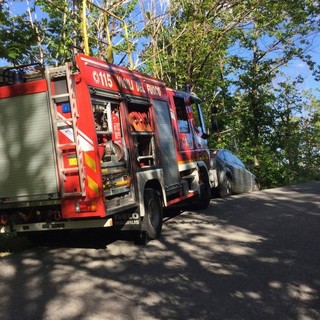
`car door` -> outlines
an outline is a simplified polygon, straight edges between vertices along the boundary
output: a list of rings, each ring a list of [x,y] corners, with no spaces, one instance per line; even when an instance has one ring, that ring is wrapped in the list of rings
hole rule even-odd
[[[241,165],[239,164],[238,159],[235,155],[228,152],[228,158],[231,160],[229,160],[232,164],[233,175],[234,175],[233,189],[235,193],[240,193],[244,192],[244,188],[243,184],[244,182],[244,178]]]
[[[227,150],[223,150],[224,165],[226,169],[225,171],[230,173],[229,174],[231,175],[232,179],[232,188],[233,192],[238,193],[239,185],[238,187],[239,181],[238,183],[239,178],[238,176],[239,174],[233,160],[233,156],[231,152]]]
[[[217,155],[217,166],[219,178],[219,181],[222,182],[225,175],[225,174],[229,173],[232,177],[233,179],[233,174],[232,167],[227,156],[227,151],[225,150],[220,150]]]
[[[252,175],[246,168],[242,161],[236,156],[234,156],[234,159],[237,164],[238,169],[239,168],[241,184],[241,192],[248,192],[251,190],[252,180]]]

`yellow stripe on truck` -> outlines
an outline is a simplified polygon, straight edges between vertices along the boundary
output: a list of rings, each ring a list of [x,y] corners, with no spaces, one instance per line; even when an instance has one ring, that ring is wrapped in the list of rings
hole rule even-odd
[[[90,168],[95,172],[96,172],[96,164],[93,158],[88,155],[88,153],[85,153],[85,161],[86,165]]]
[[[98,195],[99,191],[98,184],[89,176],[87,176],[88,186],[94,193]]]

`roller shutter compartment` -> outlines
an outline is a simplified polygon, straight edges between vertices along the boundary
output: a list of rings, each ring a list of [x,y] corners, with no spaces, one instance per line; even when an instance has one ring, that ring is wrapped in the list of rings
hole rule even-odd
[[[39,200],[58,197],[58,190],[55,155],[54,141],[52,132],[51,119],[47,98],[47,92],[39,93],[2,99],[0,99],[0,198],[10,202],[14,202],[34,200]]]

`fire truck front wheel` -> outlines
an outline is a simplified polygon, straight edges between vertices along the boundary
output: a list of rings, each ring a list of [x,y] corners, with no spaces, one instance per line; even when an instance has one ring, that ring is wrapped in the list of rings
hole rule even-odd
[[[198,210],[202,210],[207,208],[209,206],[211,199],[211,192],[208,175],[204,170],[201,170],[200,175],[200,184],[199,189],[200,187],[200,192],[199,196],[195,202],[194,205],[194,209]]]
[[[160,236],[162,228],[163,218],[163,209],[161,201],[159,196],[156,190],[149,188],[145,189],[144,197],[145,215],[142,220],[141,230],[143,231],[149,240],[157,239]]]

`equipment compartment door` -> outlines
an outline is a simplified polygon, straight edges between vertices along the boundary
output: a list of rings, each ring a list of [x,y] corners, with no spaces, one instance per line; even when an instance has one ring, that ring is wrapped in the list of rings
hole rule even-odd
[[[0,135],[0,197],[6,199],[10,202],[51,199],[58,197],[58,190],[54,146],[51,122],[51,116],[48,109],[47,92],[39,93],[0,99],[0,120],[1,124]]]
[[[160,146],[162,157],[162,163],[165,183],[167,188],[168,187],[176,186],[179,181],[179,173],[177,163],[176,147],[174,141],[170,115],[168,106],[166,102],[158,100],[154,100],[153,103],[156,116],[156,120],[158,127]]]

